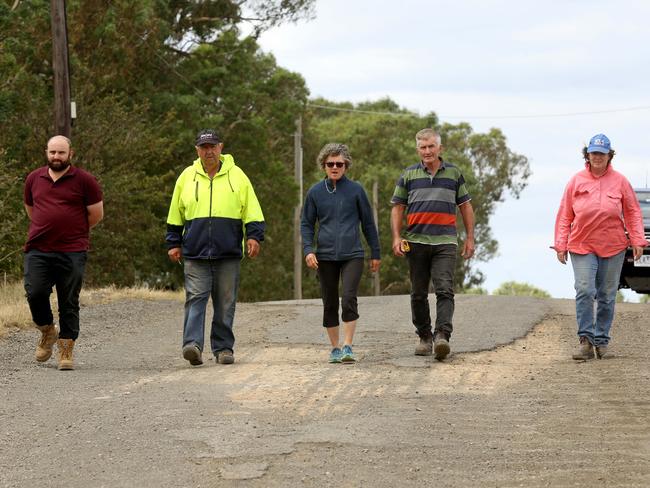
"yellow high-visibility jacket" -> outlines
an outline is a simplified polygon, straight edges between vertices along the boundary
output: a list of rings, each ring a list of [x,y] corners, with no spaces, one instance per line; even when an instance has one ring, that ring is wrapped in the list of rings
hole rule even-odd
[[[204,170],[200,159],[196,160],[180,174],[175,186],[168,214],[166,240],[168,249],[181,247],[184,259],[210,259],[239,258],[243,257],[244,232],[246,239],[254,239],[261,242],[264,238],[265,226],[263,214],[250,180],[229,154],[222,154],[220,171],[211,180]]]

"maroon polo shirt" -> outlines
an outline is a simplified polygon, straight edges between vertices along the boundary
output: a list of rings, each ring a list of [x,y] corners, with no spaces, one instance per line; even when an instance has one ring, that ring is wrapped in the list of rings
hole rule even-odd
[[[32,214],[25,251],[34,249],[44,252],[75,252],[86,251],[89,247],[89,227],[86,207],[102,201],[102,191],[95,177],[83,170],[73,166],[60,178],[55,183],[49,175],[47,165],[30,173],[26,179],[24,191],[24,203],[32,207]]]

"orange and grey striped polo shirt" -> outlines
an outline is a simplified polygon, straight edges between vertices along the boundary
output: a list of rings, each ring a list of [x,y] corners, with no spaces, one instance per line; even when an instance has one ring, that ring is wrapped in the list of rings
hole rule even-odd
[[[422,162],[409,166],[401,175],[397,183],[391,200],[393,204],[405,205],[407,209],[407,228],[402,237],[411,242],[433,245],[446,244],[457,244],[456,215],[457,207],[471,199],[466,187],[464,178],[459,168],[441,159],[441,164],[436,174],[432,175]]]

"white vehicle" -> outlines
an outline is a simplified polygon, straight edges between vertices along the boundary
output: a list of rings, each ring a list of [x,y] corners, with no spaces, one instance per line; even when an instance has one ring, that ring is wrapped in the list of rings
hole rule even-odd
[[[634,261],[631,248],[626,251],[625,258],[621,273],[619,288],[630,288],[638,293],[650,294],[650,246],[644,248],[644,253],[638,261]],[[650,241],[650,188],[634,189],[639,201],[643,216],[645,235],[646,239]]]

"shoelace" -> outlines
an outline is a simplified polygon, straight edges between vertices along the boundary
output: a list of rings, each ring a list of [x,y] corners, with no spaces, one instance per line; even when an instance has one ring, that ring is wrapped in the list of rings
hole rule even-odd
[[[64,359],[70,359],[72,355],[72,348],[70,344],[66,342],[61,344],[61,358]]]
[[[49,337],[50,339],[50,334],[48,333],[42,333],[41,338],[39,342],[39,346],[42,347],[44,347],[48,341]]]

